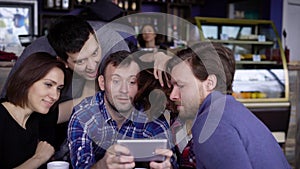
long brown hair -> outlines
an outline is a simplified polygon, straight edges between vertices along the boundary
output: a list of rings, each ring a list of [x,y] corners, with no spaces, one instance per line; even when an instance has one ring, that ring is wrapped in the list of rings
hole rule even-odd
[[[64,63],[56,59],[56,57],[44,52],[38,52],[32,54],[24,60],[18,69],[13,74],[8,80],[7,85],[8,86],[6,90],[6,96],[5,98],[10,102],[16,105],[24,108],[28,103],[28,92],[30,87],[37,81],[41,79],[46,76],[49,71],[53,68],[56,67],[62,70],[65,78],[64,81],[66,81],[66,68]]]

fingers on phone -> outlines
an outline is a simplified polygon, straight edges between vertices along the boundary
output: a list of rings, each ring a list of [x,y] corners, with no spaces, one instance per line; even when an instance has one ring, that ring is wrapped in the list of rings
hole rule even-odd
[[[117,160],[119,163],[123,163],[134,162],[134,157],[130,154],[130,150],[127,147],[117,144],[114,146],[114,150],[116,155]]]
[[[130,150],[126,147],[119,144],[115,144],[114,147],[114,152],[118,155],[130,155]]]
[[[132,159],[128,158],[129,157],[131,156],[114,156],[113,160],[109,163],[108,164],[109,167],[107,168],[123,168],[125,169],[130,168],[130,169],[135,167],[135,163],[132,157]]]
[[[173,154],[173,152],[171,150],[167,149],[156,149],[155,152],[157,154],[165,156],[168,158],[170,158]]]
[[[134,163],[134,157],[133,156],[121,155],[117,155],[116,158],[115,162],[116,161],[119,163]]]
[[[170,161],[156,162],[152,162],[154,161],[150,162],[150,168],[158,168],[167,169],[171,168],[171,164]]]

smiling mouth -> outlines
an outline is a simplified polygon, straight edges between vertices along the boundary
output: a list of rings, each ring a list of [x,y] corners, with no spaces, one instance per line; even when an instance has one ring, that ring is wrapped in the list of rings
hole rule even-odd
[[[86,74],[90,77],[96,77],[97,75],[97,71],[93,72],[89,72]]]
[[[44,100],[43,100],[49,108],[50,107],[54,104],[54,102],[45,100]]]

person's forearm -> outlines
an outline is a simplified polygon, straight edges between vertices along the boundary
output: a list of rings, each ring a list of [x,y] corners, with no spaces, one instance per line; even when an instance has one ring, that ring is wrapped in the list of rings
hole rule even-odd
[[[59,104],[59,114],[57,123],[59,124],[65,122],[69,121],[69,119],[72,113],[73,107],[80,103],[82,100],[89,96],[93,96],[96,93],[95,88],[95,82],[93,81],[86,81],[81,97],[71,100],[66,101]]]
[[[57,124],[63,123],[69,121],[70,118],[73,110],[73,107],[81,102],[85,97],[81,97],[76,99],[66,101],[59,104],[59,112]]]
[[[14,169],[29,169],[38,168],[48,160],[44,160],[40,158],[39,158],[34,155],[33,157],[29,159],[19,166]]]
[[[63,102],[59,104],[59,112],[57,124],[64,123],[62,122],[67,122],[69,119],[72,113],[73,105],[73,100],[70,100]]]

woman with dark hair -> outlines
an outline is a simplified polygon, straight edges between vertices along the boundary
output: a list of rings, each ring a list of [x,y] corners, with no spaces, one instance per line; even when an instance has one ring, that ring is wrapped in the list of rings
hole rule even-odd
[[[65,64],[49,54],[42,52],[35,53],[26,58],[19,68],[16,71],[8,80],[5,99],[2,99],[0,103],[0,131],[1,135],[0,144],[0,168],[38,168],[48,161],[54,153],[54,147],[44,140],[39,132],[40,126],[40,118],[49,112],[60,96],[61,91],[65,84],[65,80],[66,73],[65,68]]]
[[[169,115],[173,116],[175,117],[171,117],[171,119],[175,118],[176,114],[176,107],[174,103],[169,99],[169,95],[171,92],[171,88],[168,87],[165,83],[163,88],[157,79],[155,79],[153,72],[153,68],[147,68],[138,73],[137,80],[138,86],[138,91],[134,99],[134,103],[136,108],[138,109],[142,107],[147,114],[149,118],[149,119],[153,119],[158,118],[163,112],[170,125],[170,119]],[[170,112],[174,112],[171,115]]]
[[[140,48],[151,48],[153,49],[160,48],[160,46],[162,42],[162,37],[160,33],[159,35],[155,27],[151,24],[146,24],[144,25],[143,25],[140,31],[140,33],[137,37],[137,38],[139,45]]]

